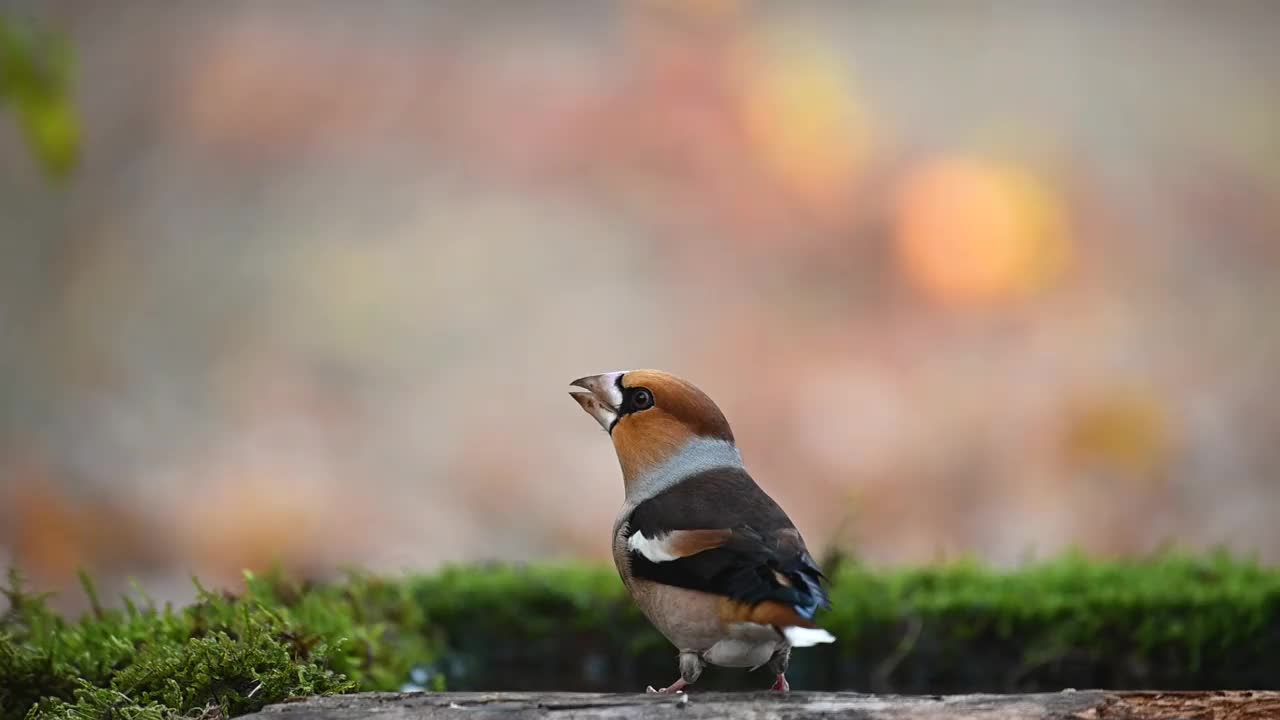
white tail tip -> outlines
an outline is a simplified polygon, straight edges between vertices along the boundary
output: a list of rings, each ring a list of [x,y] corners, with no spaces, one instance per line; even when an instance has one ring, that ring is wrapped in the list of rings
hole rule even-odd
[[[834,642],[836,638],[824,629],[814,628],[792,627],[783,628],[783,633],[791,647],[809,647],[817,644]]]

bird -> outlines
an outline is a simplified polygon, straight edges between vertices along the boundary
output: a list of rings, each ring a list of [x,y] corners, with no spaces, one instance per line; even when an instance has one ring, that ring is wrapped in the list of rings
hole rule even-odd
[[[657,691],[649,685],[648,692],[677,693],[696,682],[707,664],[754,670],[766,665],[776,679],[770,690],[786,693],[790,688],[786,675],[792,648],[833,642],[836,638],[814,621],[818,610],[831,609],[823,575],[791,519],[747,472],[729,424],[719,407],[691,382],[659,370],[630,370],[587,376],[571,382],[570,396],[610,434],[623,477],[625,497],[613,527],[612,557],[625,587],[648,621],[678,649],[679,679]]]

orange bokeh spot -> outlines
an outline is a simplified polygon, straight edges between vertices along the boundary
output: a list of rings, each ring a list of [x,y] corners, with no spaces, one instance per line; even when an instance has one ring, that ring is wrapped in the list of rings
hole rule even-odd
[[[910,174],[898,192],[895,205],[895,247],[901,270],[908,282],[931,298],[948,305],[987,304],[1026,297],[1052,285],[1060,277],[1071,256],[1063,208],[1052,189],[1035,176],[1019,168],[976,159],[946,158],[930,163]]]

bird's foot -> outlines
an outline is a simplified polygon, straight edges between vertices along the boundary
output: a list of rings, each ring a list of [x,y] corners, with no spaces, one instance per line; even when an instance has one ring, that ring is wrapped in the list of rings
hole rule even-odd
[[[646,693],[667,694],[683,693],[683,688],[689,684],[682,679],[679,679],[669,686],[661,689],[656,689],[652,686],[647,686]]]
[[[776,677],[776,681],[769,690],[776,692],[789,692],[790,690],[789,684],[785,677],[785,674],[779,673]]]

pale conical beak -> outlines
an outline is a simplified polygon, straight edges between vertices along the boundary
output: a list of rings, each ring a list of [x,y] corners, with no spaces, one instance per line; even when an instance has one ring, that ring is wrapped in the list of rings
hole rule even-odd
[[[595,418],[606,431],[610,431],[617,418],[618,409],[622,401],[622,394],[618,381],[625,372],[615,372],[579,378],[569,384],[584,389],[588,392],[570,391],[570,394],[588,414]]]

